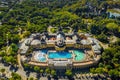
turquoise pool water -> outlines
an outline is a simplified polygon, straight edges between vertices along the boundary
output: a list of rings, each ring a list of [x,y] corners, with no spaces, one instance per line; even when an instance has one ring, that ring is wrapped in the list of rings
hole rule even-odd
[[[35,59],[36,59],[41,62],[45,62],[46,61],[46,57],[45,56],[47,52],[47,50],[41,50],[35,55]]]
[[[72,58],[72,54],[69,52],[65,51],[63,52],[49,52],[48,57],[49,58]]]
[[[44,57],[40,57],[38,60],[41,62],[45,62],[46,60],[46,58]]]
[[[83,51],[79,50],[75,50],[73,51],[75,55],[75,59],[76,61],[80,61],[84,59],[85,57],[85,55]]]

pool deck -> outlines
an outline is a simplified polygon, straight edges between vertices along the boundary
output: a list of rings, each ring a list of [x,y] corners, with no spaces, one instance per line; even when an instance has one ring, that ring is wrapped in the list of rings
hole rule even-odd
[[[97,64],[101,57],[101,55],[99,55],[93,60],[92,60],[81,62],[74,62],[73,65],[75,67],[80,67],[80,68],[92,66],[92,65]]]
[[[46,62],[40,62],[34,61],[30,61],[29,64],[38,66],[47,67],[48,65],[48,63]]]
[[[84,53],[85,55],[85,59],[84,59],[80,61],[76,61],[74,60],[75,56],[75,55],[71,49],[70,52],[72,52],[72,58],[68,59],[62,58],[64,59],[60,58],[61,59],[54,58],[52,59],[48,58],[48,55],[46,55],[47,54],[49,53],[47,53],[44,55],[46,56],[46,61],[44,62],[38,61],[34,58],[35,54],[34,52],[33,57],[32,55],[31,59],[28,63],[28,64],[33,65],[39,66],[42,67],[51,67],[49,66],[54,64],[54,66],[69,66],[66,64],[70,64],[74,67],[72,68],[82,68],[91,66],[97,63],[98,63],[98,62],[101,57],[100,55],[93,56],[95,54],[90,50],[83,51],[86,53]],[[92,55],[92,58],[91,56]]]
[[[99,55],[94,59],[96,60],[92,60],[80,62],[72,62],[73,67],[77,67],[82,68],[91,66],[98,63],[99,59],[100,59],[101,55]],[[48,67],[49,66],[48,62],[40,62],[34,61],[30,61],[29,64],[43,67]],[[58,63],[54,62],[57,64],[61,64],[59,60]],[[67,61],[62,61],[65,62]],[[51,60],[52,60],[52,59],[51,58]],[[71,60],[70,59],[70,61],[71,61]],[[50,62],[51,62],[51,61],[50,60]],[[63,63],[62,62],[62,64],[63,64]]]

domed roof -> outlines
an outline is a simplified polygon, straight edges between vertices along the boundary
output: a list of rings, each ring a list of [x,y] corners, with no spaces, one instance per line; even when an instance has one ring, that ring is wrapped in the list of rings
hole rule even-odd
[[[81,39],[81,44],[85,45],[89,45],[90,44],[89,40],[85,39],[83,39],[82,41]]]
[[[90,37],[87,38],[89,41],[91,45],[93,42],[91,38]]]
[[[40,40],[35,39],[35,41],[34,39],[31,43],[31,45],[40,45],[41,44]]]
[[[64,39],[64,36],[62,34],[58,34],[57,37],[57,39]]]

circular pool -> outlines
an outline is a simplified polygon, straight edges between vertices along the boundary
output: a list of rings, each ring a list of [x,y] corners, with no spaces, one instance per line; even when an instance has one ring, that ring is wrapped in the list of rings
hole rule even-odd
[[[36,60],[41,62],[45,62],[46,61],[45,54],[41,52],[37,53],[36,53],[34,57],[35,59]]]

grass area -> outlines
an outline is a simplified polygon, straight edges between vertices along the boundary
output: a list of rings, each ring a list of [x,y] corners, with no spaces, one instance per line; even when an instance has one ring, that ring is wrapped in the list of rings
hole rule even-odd
[[[50,29],[50,33],[56,33],[58,29],[59,28],[53,27],[51,28]],[[68,28],[63,28],[63,32],[65,33],[69,33],[70,31],[70,29]]]
[[[111,12],[120,14],[120,10],[112,9],[108,9],[107,12]]]

